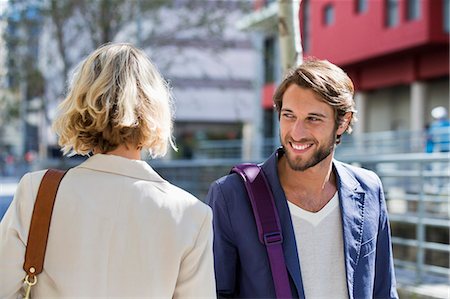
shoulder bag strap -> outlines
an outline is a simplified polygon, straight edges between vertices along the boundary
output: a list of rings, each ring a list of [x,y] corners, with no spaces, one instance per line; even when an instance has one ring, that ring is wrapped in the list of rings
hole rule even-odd
[[[25,256],[25,260],[23,268],[27,274],[26,281],[30,282],[34,285],[36,281],[36,276],[42,272],[50,225],[56,194],[61,181],[67,171],[49,169],[44,175],[40,184],[37,195],[30,224]]]
[[[253,211],[257,227],[259,240],[266,248],[269,260],[277,298],[292,298],[292,295],[287,272],[285,262],[282,246],[283,239],[281,227],[273,196],[264,173],[258,165],[245,163],[233,167],[231,171],[240,175],[244,182]]]

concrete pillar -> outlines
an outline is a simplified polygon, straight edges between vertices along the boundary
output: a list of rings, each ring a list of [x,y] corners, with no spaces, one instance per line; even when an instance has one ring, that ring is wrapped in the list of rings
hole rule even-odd
[[[418,132],[423,130],[425,126],[425,110],[426,88],[426,82],[416,82],[411,83],[411,94],[410,117],[410,130],[414,132]]]
[[[422,151],[424,145],[423,144],[422,138],[420,138],[421,134],[425,127],[425,110],[426,88],[426,82],[416,82],[411,83],[411,89],[410,120],[410,129],[411,133],[410,138],[410,151]]]
[[[353,128],[353,133],[351,133],[356,135],[354,136],[359,136],[363,134],[367,129],[365,125],[366,121],[366,108],[367,94],[364,92],[356,92],[355,97],[356,110],[357,110],[356,116],[358,120],[354,125]]]
[[[259,162],[261,158],[263,142],[262,137],[263,131],[262,124],[263,120],[262,101],[262,88],[264,80],[264,67],[263,65],[264,61],[263,57],[264,43],[264,37],[263,33],[256,32],[252,34],[252,40],[253,46],[256,52],[255,58],[256,60],[256,75],[254,81],[254,87],[255,93],[253,114],[252,119],[248,122],[244,123],[243,130],[242,159],[245,161],[250,161]]]
[[[364,141],[364,134],[367,129],[365,125],[367,116],[366,111],[367,94],[364,92],[355,92],[355,101],[357,113],[356,114],[357,121],[354,123],[352,135],[353,135],[354,145],[358,152],[359,153],[363,153],[365,144]]]
[[[242,131],[242,157],[243,161],[249,162],[252,161],[253,153],[253,144],[252,144],[254,139],[255,129],[254,125],[250,122],[246,122],[243,126]]]

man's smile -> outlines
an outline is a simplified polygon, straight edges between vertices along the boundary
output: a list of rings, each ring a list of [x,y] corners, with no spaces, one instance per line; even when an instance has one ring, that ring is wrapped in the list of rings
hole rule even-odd
[[[295,143],[291,141],[289,143],[294,150],[299,151],[304,151],[310,148],[313,144],[314,143]]]

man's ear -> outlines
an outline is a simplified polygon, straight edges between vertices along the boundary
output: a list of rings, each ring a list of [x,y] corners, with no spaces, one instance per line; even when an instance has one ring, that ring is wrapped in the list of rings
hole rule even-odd
[[[339,125],[336,133],[338,134],[336,135],[342,135],[347,129],[351,121],[353,114],[352,112],[347,112],[344,116],[342,121]]]

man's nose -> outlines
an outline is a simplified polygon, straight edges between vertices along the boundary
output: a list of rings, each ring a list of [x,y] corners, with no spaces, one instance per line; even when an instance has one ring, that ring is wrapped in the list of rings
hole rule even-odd
[[[308,133],[308,131],[303,121],[299,120],[297,120],[294,125],[292,129],[291,136],[295,141],[299,141],[302,139],[307,137]]]

